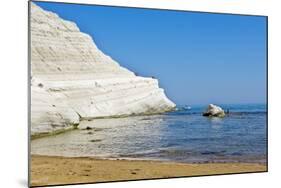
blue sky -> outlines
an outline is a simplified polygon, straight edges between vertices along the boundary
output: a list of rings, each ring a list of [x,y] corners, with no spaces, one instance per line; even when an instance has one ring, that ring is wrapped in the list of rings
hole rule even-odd
[[[82,32],[90,34],[99,48],[105,53],[109,55],[123,66],[143,76],[153,76],[157,78],[164,89],[169,98],[178,104],[204,104],[211,103],[224,104],[247,103],[266,103],[266,17],[202,13],[146,9],[124,8],[56,3],[36,2],[43,9],[55,12],[62,18],[75,22]]]

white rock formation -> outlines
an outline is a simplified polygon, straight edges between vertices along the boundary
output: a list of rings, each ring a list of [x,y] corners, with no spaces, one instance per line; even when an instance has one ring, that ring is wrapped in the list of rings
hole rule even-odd
[[[225,115],[225,114],[224,110],[220,107],[213,104],[209,104],[207,109],[206,110],[203,114],[203,116],[219,117],[224,117]]]
[[[115,117],[140,114],[145,114],[160,113],[172,110],[176,105],[166,97],[163,89],[159,88],[157,79],[148,78],[137,76],[132,72],[122,67],[115,61],[99,50],[90,36],[84,33],[80,32],[75,23],[61,19],[59,16],[51,12],[45,11],[33,3],[31,3],[31,108],[31,134],[35,135],[39,133],[43,133],[62,130],[78,124],[81,119],[107,117]]]

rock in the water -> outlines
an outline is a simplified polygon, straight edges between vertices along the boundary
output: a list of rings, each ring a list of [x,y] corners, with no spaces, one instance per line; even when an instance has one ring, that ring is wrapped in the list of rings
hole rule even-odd
[[[31,3],[31,15],[30,19],[31,43],[31,134],[43,133],[55,131],[62,129],[67,129],[73,125],[77,125],[82,118],[87,119],[103,117],[116,117],[140,114],[147,114],[160,113],[172,110],[176,105],[166,97],[163,89],[159,88],[157,79],[143,77],[137,76],[132,72],[125,68],[121,67],[118,63],[98,49],[90,35],[80,32],[75,23],[61,19],[58,15],[48,11],[45,11],[33,3]]]
[[[220,107],[213,104],[209,104],[207,109],[206,110],[203,114],[203,116],[214,117],[224,117],[225,115],[225,114],[224,110]]]

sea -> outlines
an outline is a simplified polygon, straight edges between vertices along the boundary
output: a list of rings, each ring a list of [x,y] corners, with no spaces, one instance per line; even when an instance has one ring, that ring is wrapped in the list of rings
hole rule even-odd
[[[31,141],[31,153],[36,154],[52,156],[81,157],[93,157],[111,159],[153,160],[174,162],[191,163],[224,163],[228,162],[251,163],[259,163],[263,164],[267,163],[267,109],[265,104],[236,104],[234,105],[220,105],[224,110],[228,109],[230,113],[223,118],[212,118],[202,116],[202,112],[206,109],[206,105],[178,105],[176,110],[168,113],[143,116],[136,116],[121,118],[98,119],[82,121],[78,129],[66,132],[61,134],[35,139]]]

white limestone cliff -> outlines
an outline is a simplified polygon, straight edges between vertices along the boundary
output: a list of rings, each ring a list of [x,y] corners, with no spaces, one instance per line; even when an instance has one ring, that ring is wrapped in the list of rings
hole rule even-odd
[[[31,32],[31,134],[33,135],[58,131],[70,128],[74,125],[78,125],[81,119],[112,117],[146,114],[160,113],[172,110],[176,105],[166,97],[163,89],[159,88],[158,83],[156,79],[137,76],[132,72],[122,67],[115,61],[98,49],[90,35],[80,32],[75,23],[64,20],[54,13],[44,10],[31,2],[31,16],[30,20]]]

